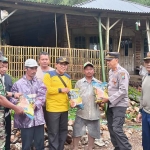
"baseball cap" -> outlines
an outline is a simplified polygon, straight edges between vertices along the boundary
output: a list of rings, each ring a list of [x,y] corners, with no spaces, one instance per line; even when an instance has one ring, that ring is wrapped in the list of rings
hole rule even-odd
[[[3,54],[0,50],[0,61],[3,61],[4,59]]]
[[[146,58],[145,56],[144,60],[150,60],[150,52],[148,52]]]
[[[120,53],[118,52],[108,52],[106,55],[105,60],[111,60],[115,58],[119,58]]]
[[[64,62],[69,64],[68,58],[66,57],[60,56],[62,57],[57,58],[56,63],[63,63]]]
[[[27,59],[25,62],[25,67],[37,67],[38,65],[36,60],[32,59]]]
[[[91,62],[87,62],[82,66],[84,66],[84,70],[87,66],[95,67],[94,66]]]

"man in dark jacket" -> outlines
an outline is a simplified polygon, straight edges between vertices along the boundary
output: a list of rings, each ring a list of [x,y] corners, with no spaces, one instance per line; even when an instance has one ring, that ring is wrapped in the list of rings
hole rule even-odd
[[[12,85],[12,81],[11,77],[7,74],[6,74],[8,70],[8,60],[5,56],[4,58],[3,62],[3,66],[0,73],[3,81],[4,85],[6,91],[10,92]],[[10,113],[9,108],[5,108],[5,123],[6,135],[7,135],[6,137],[5,150],[10,150],[10,144],[11,128],[11,117]],[[10,99],[8,98],[7,98],[8,100]]]

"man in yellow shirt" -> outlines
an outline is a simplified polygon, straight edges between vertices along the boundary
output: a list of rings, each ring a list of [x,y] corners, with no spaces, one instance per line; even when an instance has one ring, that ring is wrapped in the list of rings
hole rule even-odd
[[[52,150],[63,150],[67,135],[68,129],[67,130],[68,115],[68,111],[69,107],[68,102],[69,98],[68,97],[69,90],[72,89],[70,76],[66,73],[65,73],[68,67],[69,62],[68,61],[66,57],[61,57],[57,59],[55,67],[56,67],[56,70],[50,71],[49,72],[45,74],[44,79],[43,81],[47,88],[46,103],[46,109],[48,124],[48,129],[49,145],[49,149]]]

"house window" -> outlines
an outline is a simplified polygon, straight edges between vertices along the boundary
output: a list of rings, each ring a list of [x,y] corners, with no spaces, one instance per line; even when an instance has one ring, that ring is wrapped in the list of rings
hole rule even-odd
[[[79,48],[84,49],[86,48],[86,41],[84,36],[77,36],[79,37],[75,37],[74,41],[75,39],[75,48]]]
[[[147,55],[148,49],[148,42],[146,37],[144,40],[144,59]]]
[[[120,47],[124,49],[124,55],[127,56],[129,55],[129,48],[132,48],[132,40],[130,39],[123,39],[122,38]]]
[[[97,36],[91,36],[89,39],[89,48],[95,50],[99,50],[100,49],[99,44],[99,37]]]

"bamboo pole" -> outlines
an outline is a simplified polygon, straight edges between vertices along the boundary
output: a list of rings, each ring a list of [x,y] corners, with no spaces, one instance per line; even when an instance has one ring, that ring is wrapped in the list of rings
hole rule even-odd
[[[102,31],[101,18],[99,14],[99,21],[98,19],[99,27],[99,35],[100,49],[100,56],[101,64],[102,78],[103,82],[107,81],[106,80],[105,71],[104,56],[103,46],[102,35]]]
[[[148,49],[150,52],[150,35],[149,24],[149,20],[146,20],[146,27],[147,35],[148,45]]]
[[[57,14],[55,12],[55,27],[56,39],[56,48],[57,46]]]
[[[106,32],[105,39],[105,50],[109,51],[109,17],[107,17],[106,26],[106,31],[105,34]]]
[[[70,61],[71,67],[73,63],[72,64],[73,60],[71,58],[72,55],[71,50],[70,43],[69,30],[68,26],[67,15],[65,13],[65,20],[66,28],[67,38],[69,51]]]
[[[122,34],[123,28],[123,21],[122,21],[120,33],[120,35],[118,47],[118,53],[120,50],[120,46]]]
[[[67,15],[65,13],[65,20],[66,28],[67,38],[68,44],[68,48],[70,48],[70,42],[69,31],[68,26]]]
[[[0,23],[0,48],[1,50],[2,40],[1,38],[2,34],[2,25]],[[0,22],[1,20],[1,8],[0,10]]]

